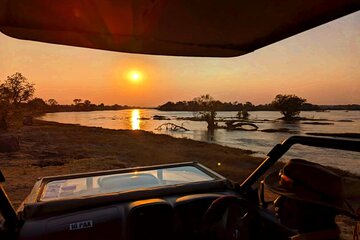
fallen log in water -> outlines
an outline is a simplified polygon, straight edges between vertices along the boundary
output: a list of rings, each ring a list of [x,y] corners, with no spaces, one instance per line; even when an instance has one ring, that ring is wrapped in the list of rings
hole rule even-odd
[[[257,125],[253,123],[240,121],[236,120],[225,121],[226,127],[227,129],[232,130],[237,130],[250,131],[254,131],[258,130],[258,126]],[[248,126],[252,127],[250,129],[242,127],[244,126]]]
[[[175,131],[188,131],[190,130],[186,128],[182,126],[181,126],[168,122],[169,123],[165,123],[160,125],[156,128],[155,129],[155,130],[159,130],[160,131],[164,129],[166,130]]]

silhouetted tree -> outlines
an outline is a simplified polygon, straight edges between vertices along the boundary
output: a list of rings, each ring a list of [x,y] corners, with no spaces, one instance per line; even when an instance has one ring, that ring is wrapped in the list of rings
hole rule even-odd
[[[248,109],[243,109],[242,112],[242,118],[244,119],[248,119],[250,115],[248,111],[246,110]]]
[[[158,107],[159,110],[167,111],[169,110],[173,110],[174,108],[174,103],[169,101],[169,102],[166,103]]]
[[[85,100],[84,103],[85,107],[86,105],[87,107],[91,105],[91,101],[89,100]]]
[[[41,98],[35,98],[33,99],[28,101],[28,106],[32,109],[38,110],[45,109],[47,106],[46,102]]]
[[[216,101],[208,94],[197,97],[196,99],[195,97],[193,101],[198,104],[198,105],[201,109],[201,111],[197,112],[196,115],[198,115],[200,118],[201,119],[207,122],[208,126],[206,127],[210,130],[211,130],[215,129],[216,125],[215,124],[215,118],[217,114],[216,111]]]
[[[254,110],[255,108],[255,107],[252,103],[248,101],[249,102],[246,102],[243,106],[243,110],[250,111],[250,110]]]
[[[295,95],[282,95],[280,94],[275,97],[275,99],[272,103],[273,107],[277,110],[278,110],[284,115],[284,119],[287,120],[291,120],[293,119],[300,114],[301,107],[306,101],[306,99],[301,98]]]
[[[105,104],[104,103],[100,103],[97,107],[97,109],[102,110],[106,109],[105,108]]]
[[[79,105],[82,101],[81,99],[74,99],[73,101],[75,105]]]
[[[0,85],[1,90],[2,89],[7,89],[7,97],[9,98],[10,104],[18,105],[20,103],[28,101],[33,95],[35,90],[34,85],[34,84],[28,82],[27,78],[22,75],[22,74],[18,72],[10,76],[8,76],[4,83]]]
[[[246,109],[244,108],[243,110],[239,111],[238,112],[236,116],[240,119],[248,119],[250,115]]]
[[[24,102],[28,101],[33,96],[35,89],[33,84],[28,82],[27,78],[25,78],[22,74],[18,72],[10,76],[7,76],[7,78],[4,82],[0,84],[0,129],[7,129],[8,125],[8,119],[11,111],[14,117],[14,113],[18,114],[17,110],[19,105]]]
[[[48,99],[47,102],[48,105],[53,106],[54,106],[58,105],[58,102],[54,99]]]

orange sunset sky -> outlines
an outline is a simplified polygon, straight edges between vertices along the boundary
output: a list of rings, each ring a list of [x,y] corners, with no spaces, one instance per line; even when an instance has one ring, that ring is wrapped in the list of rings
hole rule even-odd
[[[138,106],[157,106],[168,101],[190,100],[200,95],[208,93],[218,100],[243,102],[250,101],[254,104],[269,103],[277,93],[296,94],[315,104],[341,104],[360,103],[360,13],[358,12],[263,48],[246,55],[234,58],[198,58],[137,55],[33,42],[14,39],[0,33],[0,81],[16,72],[20,72],[35,84],[37,97],[45,99],[53,98],[62,104],[70,104],[74,98],[87,99],[94,103],[116,104]]]

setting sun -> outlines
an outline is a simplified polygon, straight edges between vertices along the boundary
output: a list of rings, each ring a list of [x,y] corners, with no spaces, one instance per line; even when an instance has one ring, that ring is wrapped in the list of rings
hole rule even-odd
[[[128,74],[129,80],[134,83],[135,83],[139,82],[142,78],[142,76],[140,72],[136,71],[132,71]]]

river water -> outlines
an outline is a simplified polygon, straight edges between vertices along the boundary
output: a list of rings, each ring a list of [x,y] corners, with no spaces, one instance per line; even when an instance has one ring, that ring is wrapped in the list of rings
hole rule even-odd
[[[251,150],[257,152],[253,155],[264,157],[267,152],[269,152],[274,145],[281,142],[290,136],[295,135],[305,135],[310,132],[323,133],[360,133],[360,111],[301,112],[301,117],[315,119],[307,122],[314,122],[318,119],[325,119],[330,121],[317,121],[328,125],[322,125],[304,124],[304,121],[295,123],[286,123],[275,120],[281,117],[280,112],[263,111],[250,112],[250,120],[255,121],[260,130],[285,128],[290,129],[293,133],[281,132],[243,131],[235,130],[218,129],[211,133],[207,132],[207,124],[203,122],[184,120],[180,120],[177,118],[185,118],[194,116],[192,112],[181,112],[173,111],[165,112],[152,109],[131,109],[127,110],[105,111],[79,112],[70,112],[48,113],[40,118],[44,120],[65,123],[69,123],[113,129],[125,129],[150,131],[159,134],[165,134],[180,138],[186,138],[213,143],[219,144],[231,147]],[[283,159],[296,158],[301,158],[338,168],[360,175],[360,153],[344,151],[324,149],[295,145],[285,156]],[[189,131],[181,131],[155,130],[158,126],[168,122],[186,127]],[[228,118],[236,116],[236,112],[218,112],[217,118]],[[161,115],[171,120],[153,120],[153,115]]]

